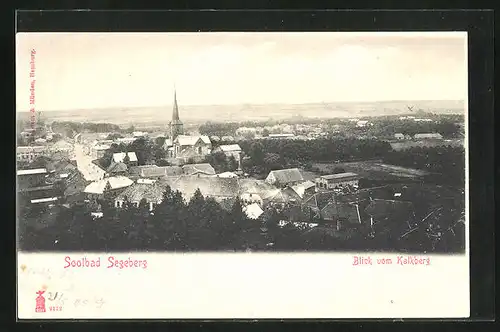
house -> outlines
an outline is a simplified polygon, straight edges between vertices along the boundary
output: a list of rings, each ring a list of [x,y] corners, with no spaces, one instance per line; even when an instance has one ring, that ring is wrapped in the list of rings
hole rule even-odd
[[[359,120],[361,121],[357,121],[356,126],[359,127],[364,127],[370,124],[369,123],[369,122],[365,120]]]
[[[231,144],[229,145],[221,145],[214,149],[213,152],[221,152],[225,154],[227,158],[231,157],[235,157],[234,158],[238,164],[238,169],[241,169],[241,155],[242,151],[241,147],[237,144]]]
[[[80,172],[76,170],[71,173],[64,179],[65,187],[64,191],[64,195],[66,202],[71,201],[69,202],[84,201],[84,195],[82,196],[83,193],[88,184],[84,177]]]
[[[413,204],[411,202],[396,200],[373,199],[365,209],[365,213],[369,216],[370,221],[370,225],[375,232],[385,230],[398,233],[408,230],[414,226],[414,217],[415,217]]]
[[[316,192],[316,186],[314,182],[308,180],[304,182],[294,185],[290,187],[297,195],[300,199],[306,198],[312,195]]]
[[[215,176],[222,178],[238,178],[238,175],[232,172],[224,172],[222,173],[216,174]]]
[[[73,171],[77,169],[76,161],[72,161],[67,159],[62,159],[54,160],[50,160],[47,164],[47,171],[50,172],[69,172]]]
[[[396,133],[395,135],[394,133],[394,138],[400,140],[401,140],[405,139],[405,135],[401,133]]]
[[[17,170],[17,177],[18,187],[20,191],[26,189],[40,186],[45,183],[45,179],[47,175],[47,170],[44,168],[40,168],[36,169]]]
[[[341,189],[345,187],[357,187],[359,182],[359,176],[354,173],[347,172],[345,173],[341,173],[329,175],[325,175],[315,179],[317,189],[323,191],[333,190],[337,189]]]
[[[414,139],[435,139],[439,140],[443,139],[442,135],[438,133],[419,133],[421,134],[416,134],[414,135]]]
[[[319,214],[321,210],[322,210],[330,203],[335,201],[335,196],[333,192],[318,192],[303,201],[302,206],[311,208],[316,214]]]
[[[258,219],[263,213],[264,212],[260,206],[256,203],[251,203],[253,204],[248,205],[243,208],[243,212],[245,213],[248,218],[253,219]]]
[[[239,188],[238,180],[229,178],[206,177],[188,176],[183,175],[181,177],[174,179],[173,178],[165,180],[173,190],[177,190],[181,192],[186,200],[188,200],[193,196],[197,189],[199,189],[204,197],[212,197],[218,201],[235,198],[238,196]]]
[[[170,154],[169,157],[186,159],[195,156],[205,156],[211,153],[212,146],[211,142],[208,136],[196,136],[178,135],[172,143],[172,149],[168,148],[167,152]]]
[[[303,181],[303,177],[299,169],[293,168],[294,169],[289,169],[275,170],[270,172],[266,178],[265,181],[271,184],[278,186],[282,186],[293,185]]]
[[[140,202],[144,200],[148,203],[150,211],[154,209],[156,205],[161,203],[163,198],[163,193],[166,189],[166,185],[159,182],[154,181],[150,182],[135,183],[128,187],[115,198],[114,202],[114,206],[118,208],[122,208],[126,202],[130,203],[138,208]]]
[[[43,138],[38,138],[34,140],[34,143],[40,144],[44,144],[47,143],[47,140]]]
[[[243,205],[256,204],[257,204],[262,207],[263,205],[263,200],[260,195],[253,193],[244,193],[239,196],[240,200],[241,201]]]
[[[87,185],[84,191],[87,195],[87,198],[90,199],[102,198],[105,192],[108,192],[114,195],[120,190],[128,187],[134,183],[128,177],[122,176],[113,176],[115,177],[110,177],[95,181]]]
[[[201,164],[190,164],[182,166],[182,168],[184,175],[190,175],[188,176],[199,175],[206,176],[215,175],[216,173],[214,168],[208,163],[203,163]]]
[[[67,157],[69,157],[73,151],[75,149],[74,148],[73,144],[64,140],[60,140],[55,143],[50,146],[49,145],[49,150],[52,154],[57,152]]]
[[[321,219],[329,222],[333,222],[337,230],[342,230],[348,228],[352,228],[361,225],[362,221],[360,209],[358,204],[354,203],[342,203],[335,200],[328,203],[320,212]]]
[[[270,139],[291,139],[295,137],[295,135],[291,133],[284,133],[280,134],[269,134],[268,137]]]
[[[47,148],[44,146],[18,146],[16,150],[16,157],[17,161],[24,162],[31,162],[38,157],[47,154]]]
[[[240,195],[247,194],[255,194],[262,198],[264,197],[268,197],[273,194],[275,194],[278,188],[268,183],[263,180],[259,180],[250,178],[243,178],[238,180],[239,185],[240,189]]]
[[[147,137],[148,135],[148,133],[146,132],[138,131],[134,131],[132,134],[134,138],[138,138]]]
[[[170,138],[166,138],[164,142],[163,147],[164,150],[169,151],[169,149],[173,147],[173,140]]]
[[[107,174],[112,176],[121,175],[126,175],[127,173],[128,168],[126,164],[122,162],[117,162],[113,161],[107,169],[106,172]]]
[[[262,197],[263,199],[263,206],[268,207],[266,206],[271,206],[282,209],[289,205],[296,205],[300,204],[300,201],[295,194],[291,194],[286,189],[276,189],[272,191],[267,193],[267,195]]]
[[[128,156],[128,160],[129,159],[127,163],[131,166],[136,166],[138,162],[138,160],[135,152],[126,152],[128,153],[122,152],[118,152],[120,153],[114,153],[113,155],[113,159],[112,159],[114,163],[123,163],[126,158],[124,157]]]
[[[117,138],[115,141],[117,142],[115,143],[129,145],[137,140],[137,138],[135,137],[126,137],[122,138]]]
[[[214,136],[210,136],[210,140],[213,142],[218,142],[222,139],[218,136],[212,135]]]
[[[167,176],[168,177],[172,177],[179,176],[183,174],[184,174],[183,171],[182,167],[178,166],[161,166],[163,167],[155,166],[149,166],[140,169],[140,176],[144,178],[155,178]]]
[[[110,149],[110,145],[102,144],[97,143],[91,147],[91,149],[90,153],[92,158],[95,159],[99,159],[103,157],[106,151]]]
[[[32,204],[43,205],[49,206],[55,204],[58,200],[58,198],[56,197],[48,197],[46,198],[34,199],[30,200],[31,205]]]

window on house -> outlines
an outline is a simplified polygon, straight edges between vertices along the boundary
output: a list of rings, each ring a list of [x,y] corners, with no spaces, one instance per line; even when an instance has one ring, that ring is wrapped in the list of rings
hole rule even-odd
[[[202,152],[202,147],[198,147],[198,154],[200,154],[201,156]]]

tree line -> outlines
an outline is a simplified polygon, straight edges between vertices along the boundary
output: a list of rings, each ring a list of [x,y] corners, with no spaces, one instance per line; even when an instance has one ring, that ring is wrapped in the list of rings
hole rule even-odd
[[[35,207],[26,203],[20,204],[19,221],[20,249],[26,251],[180,251],[244,251],[249,250],[270,251],[347,250],[370,250],[393,251],[409,250],[418,251],[448,251],[459,252],[463,250],[463,242],[447,233],[443,243],[433,244],[424,233],[414,232],[411,238],[400,241],[388,232],[375,237],[368,236],[367,225],[344,232],[335,232],[335,227],[324,225],[310,231],[305,225],[289,223],[285,226],[280,225],[280,221],[289,219],[282,210],[271,208],[257,220],[247,218],[241,203],[237,198],[230,208],[223,208],[221,204],[211,198],[204,198],[199,189],[187,203],[183,198],[182,194],[167,187],[163,195],[163,200],[151,212],[145,199],[137,206],[126,201],[123,208],[115,208],[110,199],[105,198],[94,205],[75,205],[68,209],[62,208],[51,225],[44,228],[35,227],[40,221],[40,217],[47,213],[47,207]],[[101,211],[104,217],[94,219],[89,212]]]

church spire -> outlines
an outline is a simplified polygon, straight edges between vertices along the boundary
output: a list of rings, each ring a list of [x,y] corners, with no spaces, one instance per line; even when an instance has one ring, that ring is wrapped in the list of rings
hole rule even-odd
[[[174,85],[174,100],[172,116],[172,120],[170,124],[170,132],[172,140],[176,140],[174,139],[179,135],[183,135],[184,131],[183,130],[183,124],[180,120],[177,101],[176,96],[176,90]]]
[[[179,117],[178,106],[176,97],[176,93],[175,86],[174,87],[174,103],[173,108],[172,119],[173,121],[180,120]]]

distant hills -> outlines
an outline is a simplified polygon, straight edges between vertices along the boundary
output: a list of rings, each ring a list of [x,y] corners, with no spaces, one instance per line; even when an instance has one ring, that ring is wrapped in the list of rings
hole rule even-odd
[[[408,106],[412,107],[414,112],[420,110],[440,114],[462,114],[465,109],[465,101],[384,101],[380,102],[342,102],[295,104],[262,104],[188,106],[179,105],[180,118],[186,123],[203,123],[209,121],[217,122],[264,121],[269,119],[280,120],[294,117],[315,118],[333,118],[364,117],[390,115],[409,114]],[[144,107],[122,108],[91,109],[60,111],[51,111],[43,112],[43,117],[49,121],[104,122],[122,125],[165,125],[170,121],[172,109],[171,104],[161,107]],[[19,119],[29,119],[29,112],[18,112]]]

